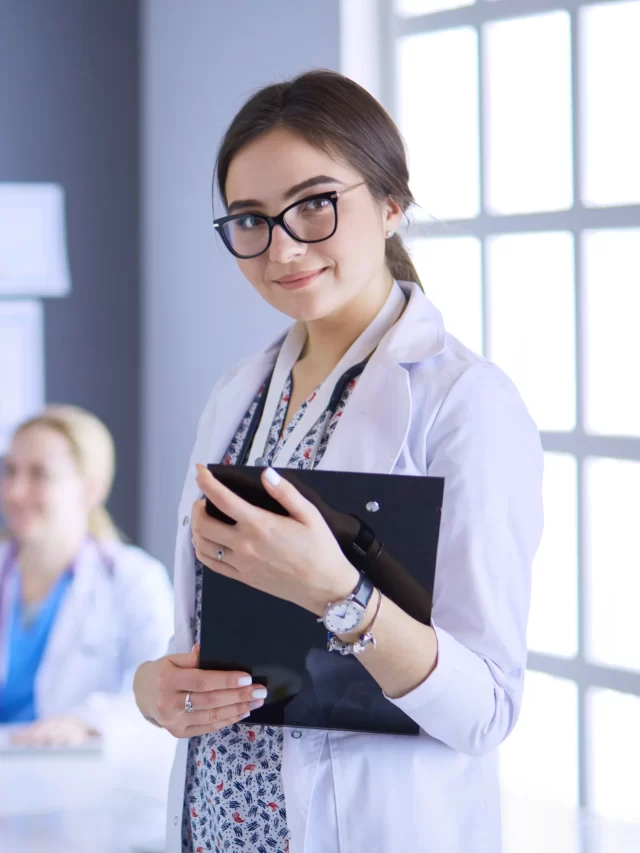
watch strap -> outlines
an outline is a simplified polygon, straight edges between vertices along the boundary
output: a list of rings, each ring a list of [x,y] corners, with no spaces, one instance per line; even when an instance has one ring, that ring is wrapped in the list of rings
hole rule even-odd
[[[366,610],[374,590],[374,586],[373,582],[365,573],[361,572],[358,584],[353,592],[347,599],[354,601]]]

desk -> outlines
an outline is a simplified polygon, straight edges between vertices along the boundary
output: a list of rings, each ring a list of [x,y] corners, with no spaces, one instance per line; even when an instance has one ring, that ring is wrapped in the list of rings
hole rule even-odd
[[[140,761],[140,752],[134,748],[129,761],[115,761],[110,753],[72,753],[0,754],[0,850],[7,853],[142,853],[164,853],[164,842],[167,782],[173,742],[165,740],[170,748],[145,754],[144,766]]]

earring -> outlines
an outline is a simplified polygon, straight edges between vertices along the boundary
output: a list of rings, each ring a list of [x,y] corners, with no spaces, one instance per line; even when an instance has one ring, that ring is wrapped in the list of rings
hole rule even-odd
[[[387,231],[386,233],[386,237],[387,239],[393,236],[394,232],[392,231]]]

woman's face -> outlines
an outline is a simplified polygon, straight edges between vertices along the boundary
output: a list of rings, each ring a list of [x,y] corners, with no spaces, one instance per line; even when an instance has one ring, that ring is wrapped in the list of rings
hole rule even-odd
[[[69,530],[76,531],[87,523],[89,509],[86,485],[81,476],[69,443],[65,437],[47,426],[33,425],[18,433],[15,437],[5,461],[3,473],[0,479],[0,504],[10,532],[19,542],[35,542],[59,536]]]
[[[382,205],[373,198],[367,186],[363,185],[339,198],[337,203],[338,225],[335,235],[323,242],[311,244],[297,242],[280,227],[274,227],[270,248],[260,256],[247,260],[238,260],[238,266],[260,295],[275,308],[294,319],[309,322],[334,315],[356,298],[365,298],[368,291],[377,295],[391,279],[385,264],[385,234],[399,225],[403,213],[392,199]],[[276,215],[292,203],[318,193],[345,190],[363,181],[363,176],[349,166],[318,150],[287,130],[279,129],[268,133],[239,152],[231,162],[225,189],[230,214],[249,212]],[[244,200],[255,200],[249,204],[237,204]],[[306,188],[295,191],[304,182]]]

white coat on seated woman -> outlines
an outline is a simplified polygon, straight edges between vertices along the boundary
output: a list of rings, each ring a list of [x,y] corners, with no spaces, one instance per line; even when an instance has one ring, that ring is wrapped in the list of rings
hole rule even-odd
[[[106,753],[122,761],[140,737],[168,755],[172,738],[144,722],[136,707],[132,687],[134,673],[141,661],[164,654],[172,629],[172,589],[164,566],[141,549],[124,543],[104,507],[115,471],[115,450],[106,426],[89,413],[72,406],[54,406],[17,429],[6,458],[0,484],[0,496],[7,529],[0,547],[0,723],[10,725],[13,738],[26,745],[79,745],[92,736],[101,736]]]

